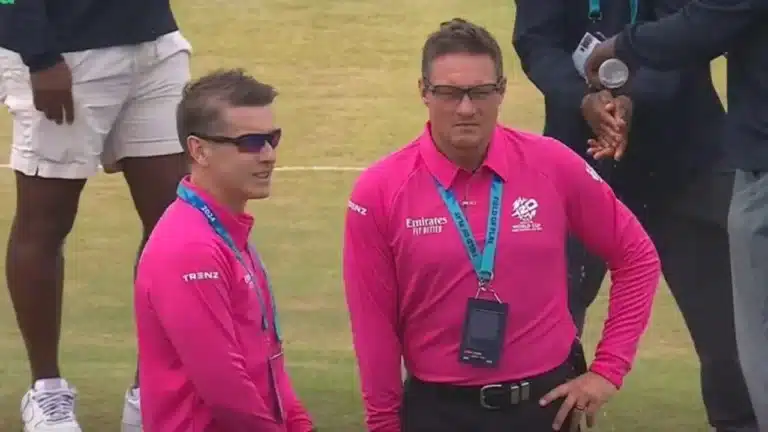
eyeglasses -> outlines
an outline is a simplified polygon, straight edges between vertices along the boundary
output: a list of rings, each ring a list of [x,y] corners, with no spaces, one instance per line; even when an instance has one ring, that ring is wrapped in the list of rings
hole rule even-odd
[[[246,134],[235,137],[220,136],[216,136],[194,133],[190,135],[211,142],[225,144],[234,144],[240,151],[258,153],[268,144],[274,149],[278,146],[282,132],[279,128],[267,133],[262,133]]]
[[[483,101],[503,90],[503,79],[496,83],[483,84],[470,87],[460,87],[448,85],[433,85],[424,79],[426,90],[440,100],[454,102],[461,102],[466,95],[472,101]]]

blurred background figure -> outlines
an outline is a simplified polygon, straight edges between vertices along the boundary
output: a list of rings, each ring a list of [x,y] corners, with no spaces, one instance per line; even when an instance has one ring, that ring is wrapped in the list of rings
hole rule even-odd
[[[58,360],[64,271],[63,244],[73,226],[85,181],[96,173],[101,163],[108,172],[122,171],[143,227],[141,247],[168,204],[174,200],[175,188],[186,169],[174,127],[176,106],[189,76],[190,45],[180,33],[168,0],[70,0],[25,0],[0,3],[0,87],[5,89],[5,103],[13,118],[13,138],[10,163],[16,178],[16,209],[10,233],[6,261],[7,282],[19,327],[28,353],[32,382],[21,403],[25,432],[80,432],[74,409],[76,390],[63,378]],[[141,431],[138,382],[125,393],[123,428],[125,432]]]
[[[658,71],[648,67],[638,67],[627,85],[613,90],[591,88],[577,70],[572,54],[586,35],[614,35],[634,21],[653,21],[673,13],[685,4],[687,0],[593,0],[587,3],[562,0],[517,0],[514,41],[524,72],[545,97],[545,135],[559,139],[581,155],[607,179],[623,202],[638,216],[658,249],[666,281],[689,330],[701,366],[701,389],[709,423],[718,431],[756,431],[755,420],[736,351],[727,229],[727,209],[730,202],[733,174],[725,161],[722,136],[725,112],[713,85],[708,61],[677,69]],[[588,306],[595,300],[606,273],[606,265],[571,236],[568,247],[570,305],[576,324],[582,331]],[[617,148],[616,153],[604,150],[601,146]]]
[[[597,47],[588,60],[586,66],[587,77],[593,86],[599,87],[598,68],[608,58],[619,58],[638,74],[641,66],[664,70],[701,65],[727,52],[728,109],[723,140],[730,162],[737,168],[728,218],[728,226],[733,288],[733,303],[738,354],[760,430],[768,430],[768,369],[764,366],[768,355],[768,217],[768,135],[768,126],[764,114],[768,109],[768,28],[765,24],[768,14],[768,0],[701,0],[687,3],[678,11],[662,20],[631,26]],[[690,107],[674,113],[679,115]]]

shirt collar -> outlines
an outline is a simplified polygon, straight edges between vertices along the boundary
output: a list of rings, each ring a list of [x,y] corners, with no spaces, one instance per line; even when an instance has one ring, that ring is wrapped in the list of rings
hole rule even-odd
[[[437,149],[431,134],[431,123],[427,122],[425,129],[422,134],[417,140],[419,145],[421,155],[429,171],[443,187],[449,188],[455,180],[457,176],[462,169],[452,162]],[[502,127],[497,125],[494,130],[485,159],[480,167],[489,169],[500,177],[505,183],[508,179],[508,164],[505,150],[506,138]]]
[[[238,247],[245,249],[247,245],[252,227],[254,223],[254,218],[246,213],[241,213],[237,214],[233,212],[217,202],[211,195],[201,188],[191,182],[189,176],[183,179],[181,183],[195,193],[208,205]]]

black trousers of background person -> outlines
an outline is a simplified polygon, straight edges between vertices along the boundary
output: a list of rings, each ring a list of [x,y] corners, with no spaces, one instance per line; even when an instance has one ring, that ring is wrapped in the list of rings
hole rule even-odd
[[[659,204],[645,207],[628,204],[641,221],[653,240],[660,256],[664,276],[690,333],[701,367],[701,390],[709,422],[718,432],[757,431],[754,415],[738,359],[735,339],[727,222],[727,215],[733,183],[733,172],[707,172],[693,176],[686,186]],[[570,305],[574,319],[581,332],[584,324],[586,310],[596,297],[606,272],[605,263],[590,254],[574,239],[570,239],[568,246]]]
[[[538,384],[532,386],[530,399],[515,405],[508,405],[498,409],[490,410],[482,406],[479,397],[473,397],[443,384],[436,385],[422,382],[409,376],[404,383],[404,391],[400,414],[402,432],[553,432],[552,425],[563,400],[556,401],[545,407],[539,405],[537,401],[552,389],[578,375],[573,367],[567,363],[530,381]],[[560,430],[569,432],[570,417]]]

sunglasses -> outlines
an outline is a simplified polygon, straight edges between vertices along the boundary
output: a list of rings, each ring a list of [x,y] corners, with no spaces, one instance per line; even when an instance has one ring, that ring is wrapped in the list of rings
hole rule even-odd
[[[190,135],[212,142],[223,144],[234,144],[241,152],[251,152],[255,153],[260,152],[268,143],[274,149],[278,146],[282,132],[279,128],[267,133],[260,133],[246,134],[235,137],[219,136],[214,136],[194,133]]]

